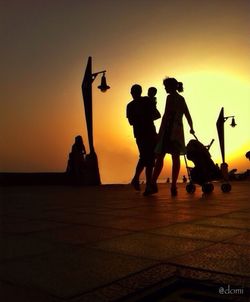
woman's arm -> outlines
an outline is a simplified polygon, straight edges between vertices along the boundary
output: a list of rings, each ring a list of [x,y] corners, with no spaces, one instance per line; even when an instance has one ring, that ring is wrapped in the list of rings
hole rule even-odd
[[[190,133],[192,134],[196,133],[195,132],[193,128],[193,122],[188,108],[186,104],[186,101],[185,104],[185,109],[184,114],[190,127]]]

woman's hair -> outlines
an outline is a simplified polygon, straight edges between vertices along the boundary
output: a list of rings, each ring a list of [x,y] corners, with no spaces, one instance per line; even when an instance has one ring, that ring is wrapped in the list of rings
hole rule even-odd
[[[178,82],[175,78],[170,78],[168,77],[163,80],[163,82],[164,86],[174,90],[177,90],[179,92],[183,92],[183,84],[182,82]]]

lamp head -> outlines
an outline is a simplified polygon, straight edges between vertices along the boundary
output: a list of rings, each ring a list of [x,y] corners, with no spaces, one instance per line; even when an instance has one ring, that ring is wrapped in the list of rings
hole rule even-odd
[[[98,89],[99,89],[103,92],[105,92],[111,87],[107,85],[106,80],[105,74],[104,72],[101,78],[101,83],[98,87]]]
[[[230,125],[231,127],[235,127],[237,125],[234,118],[233,116],[232,121]]]

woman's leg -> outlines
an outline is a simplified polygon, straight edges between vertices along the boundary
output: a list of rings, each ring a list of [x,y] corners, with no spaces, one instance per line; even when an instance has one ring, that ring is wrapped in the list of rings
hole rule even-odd
[[[176,185],[179,174],[180,168],[180,155],[178,154],[172,154],[172,188],[176,188]]]

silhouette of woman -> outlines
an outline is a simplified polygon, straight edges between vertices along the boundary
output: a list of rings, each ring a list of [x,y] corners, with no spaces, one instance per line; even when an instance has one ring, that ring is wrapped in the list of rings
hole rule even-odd
[[[184,98],[177,92],[183,92],[183,84],[179,82],[174,78],[166,78],[163,82],[165,88],[168,95],[167,97],[165,111],[162,120],[158,136],[158,141],[157,145],[155,149],[156,155],[156,161],[154,170],[152,178],[152,193],[156,193],[158,190],[156,182],[161,172],[163,167],[165,154],[167,153],[171,154],[172,158],[172,176],[171,195],[173,196],[177,195],[177,189],[176,185],[179,173],[180,167],[180,155],[185,153],[185,144],[182,118],[184,114],[186,118],[190,127],[190,133],[193,134],[195,133],[193,129],[193,122]]]

